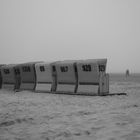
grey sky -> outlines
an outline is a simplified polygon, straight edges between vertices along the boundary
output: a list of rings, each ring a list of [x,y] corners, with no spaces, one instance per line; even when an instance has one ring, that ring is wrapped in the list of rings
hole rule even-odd
[[[68,59],[81,59],[108,58],[107,72],[124,72],[127,68],[134,72],[140,72],[140,0],[0,0],[0,63],[19,63],[31,61],[52,61]]]

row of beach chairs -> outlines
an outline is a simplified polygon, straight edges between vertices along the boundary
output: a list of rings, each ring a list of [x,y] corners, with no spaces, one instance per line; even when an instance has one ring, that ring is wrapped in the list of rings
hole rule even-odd
[[[104,95],[109,93],[109,76],[106,72],[106,69],[107,59],[92,59],[88,60],[69,60],[53,62],[35,62],[19,64],[15,64],[1,65],[0,68],[0,87],[1,89],[18,91],[27,90],[38,92],[55,93],[73,94],[92,95]]]

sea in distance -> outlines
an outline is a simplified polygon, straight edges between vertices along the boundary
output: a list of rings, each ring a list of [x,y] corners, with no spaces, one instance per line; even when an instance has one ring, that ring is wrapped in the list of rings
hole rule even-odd
[[[103,96],[86,96],[68,95],[60,94],[40,93],[36,93],[28,91],[14,92],[12,91],[0,90],[0,140],[140,140],[140,74],[132,74],[128,77],[125,76],[125,74],[110,74],[110,93],[118,93],[122,92],[127,93],[127,95]]]

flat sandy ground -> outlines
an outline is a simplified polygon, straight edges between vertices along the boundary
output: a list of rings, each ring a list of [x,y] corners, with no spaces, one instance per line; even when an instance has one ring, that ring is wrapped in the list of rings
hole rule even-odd
[[[11,91],[0,90],[0,140],[140,140],[140,76],[138,77],[126,79],[120,78],[116,76],[115,78],[111,78],[110,87],[110,92],[125,92],[129,95],[115,96],[107,96],[103,97],[93,96],[86,96],[64,95],[44,93],[36,93],[25,91],[15,93]]]

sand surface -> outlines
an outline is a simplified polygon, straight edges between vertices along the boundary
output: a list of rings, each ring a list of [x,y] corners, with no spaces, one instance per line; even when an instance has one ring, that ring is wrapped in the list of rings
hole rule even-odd
[[[127,79],[121,76],[111,76],[110,81],[110,92],[125,92],[129,95],[117,96],[107,96],[103,97],[93,96],[86,96],[64,95],[44,93],[36,93],[25,91],[15,93],[11,91],[0,90],[0,140],[140,140],[140,76],[133,76]]]

